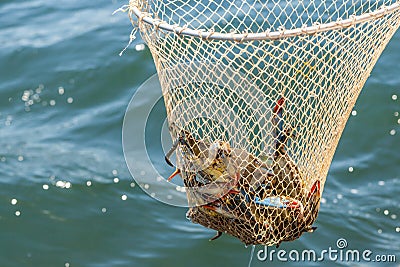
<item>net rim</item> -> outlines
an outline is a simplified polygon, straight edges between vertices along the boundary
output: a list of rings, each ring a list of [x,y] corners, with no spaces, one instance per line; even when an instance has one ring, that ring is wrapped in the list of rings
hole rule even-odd
[[[133,23],[134,23],[132,14],[137,18],[138,22],[143,22],[155,27],[157,31],[159,29],[180,35],[199,38],[207,40],[216,40],[240,42],[262,40],[275,40],[289,37],[293,37],[303,35],[310,35],[331,30],[336,30],[350,27],[357,24],[377,19],[394,12],[400,9],[400,1],[388,6],[383,5],[371,12],[359,15],[352,15],[345,19],[339,19],[335,21],[323,24],[315,23],[311,26],[305,25],[299,28],[291,29],[280,28],[276,31],[272,31],[268,30],[264,32],[250,33],[252,32],[230,33],[224,33],[212,31],[207,31],[204,29],[200,29],[196,30],[185,26],[175,25],[170,24],[162,20],[154,18],[150,13],[141,11],[136,0],[131,0],[129,4],[129,15]]]

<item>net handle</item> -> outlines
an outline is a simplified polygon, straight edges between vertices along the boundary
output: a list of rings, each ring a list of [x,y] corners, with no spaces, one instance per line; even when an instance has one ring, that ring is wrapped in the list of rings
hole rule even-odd
[[[139,22],[144,22],[155,27],[156,29],[160,29],[182,35],[200,38],[208,40],[219,40],[241,42],[259,40],[272,40],[303,35],[310,35],[326,31],[347,28],[354,25],[372,20],[377,19],[400,9],[400,2],[397,2],[389,6],[383,6],[372,12],[356,16],[352,15],[347,19],[339,19],[333,22],[323,24],[315,23],[311,26],[304,25],[303,27],[292,29],[279,28],[278,31],[272,31],[268,30],[264,32],[256,33],[243,32],[241,33],[223,33],[211,31],[207,31],[203,29],[196,30],[186,27],[186,26],[172,25],[162,20],[153,18],[151,13],[143,12],[138,8],[137,0],[131,0],[129,4],[129,15],[132,21],[132,15],[136,16]]]

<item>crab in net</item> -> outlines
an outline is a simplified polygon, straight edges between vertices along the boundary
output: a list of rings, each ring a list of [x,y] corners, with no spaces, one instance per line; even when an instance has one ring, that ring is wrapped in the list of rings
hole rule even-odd
[[[186,216],[193,222],[215,230],[217,234],[209,240],[215,239],[226,233],[238,238],[247,245],[254,244],[274,245],[279,246],[280,242],[298,239],[305,232],[312,232],[317,228],[312,226],[318,214],[321,194],[321,182],[317,179],[308,190],[306,183],[306,179],[286,151],[286,144],[292,138],[296,138],[291,127],[284,127],[283,112],[285,100],[282,96],[275,104],[272,117],[274,145],[273,155],[266,158],[258,157],[244,150],[231,147],[228,142],[221,140],[212,142],[194,137],[191,133],[185,130],[180,130],[178,137],[165,157],[168,164],[174,166],[169,159],[174,151],[179,150],[177,157],[181,164],[168,179],[169,181],[178,174],[182,176],[184,184],[188,189],[187,194],[190,207]]]
[[[183,6],[181,1],[167,0],[131,0],[126,8],[134,28],[132,33],[138,30],[153,56],[164,98],[171,134],[175,142],[166,156],[167,162],[175,150],[177,167],[169,180],[178,174],[182,177],[189,206],[187,217],[193,222],[217,230],[218,234],[226,233],[238,238],[246,244],[278,245],[282,242],[297,239],[305,232],[315,231],[313,224],[319,211],[320,200],[327,174],[344,127],[363,86],[384,48],[400,25],[400,0],[366,1],[336,1],[330,5],[323,1],[230,1],[187,1]],[[202,120],[195,117],[203,114],[216,116]]]

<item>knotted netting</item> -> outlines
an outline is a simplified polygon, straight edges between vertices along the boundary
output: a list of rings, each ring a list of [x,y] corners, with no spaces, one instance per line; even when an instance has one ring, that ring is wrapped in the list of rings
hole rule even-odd
[[[174,144],[166,159],[175,151],[177,170],[184,182],[190,207],[186,217],[194,222],[238,238],[246,244],[261,244],[272,245],[298,238],[304,232],[312,232],[328,170],[340,137],[357,98],[376,61],[400,23],[400,0],[354,0],[350,1],[314,0],[283,1],[279,0],[130,0],[129,15],[134,26],[138,27],[153,56],[162,88],[170,131]]]

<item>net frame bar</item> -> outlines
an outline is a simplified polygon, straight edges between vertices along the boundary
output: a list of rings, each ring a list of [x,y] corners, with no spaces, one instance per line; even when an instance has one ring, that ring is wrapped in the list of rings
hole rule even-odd
[[[254,33],[249,32],[239,33],[222,33],[213,31],[199,30],[195,30],[184,26],[176,25],[172,25],[162,20],[154,18],[149,13],[141,11],[137,5],[137,1],[133,0],[129,2],[129,17],[133,23],[133,15],[139,20],[153,26],[157,29],[161,29],[169,32],[173,32],[179,35],[189,36],[209,40],[219,40],[241,42],[263,40],[275,40],[283,38],[292,37],[303,35],[310,35],[326,31],[346,28],[365,22],[377,19],[396,11],[400,9],[400,1],[389,6],[381,6],[378,10],[360,15],[352,15],[346,19],[342,19],[340,18],[334,22],[324,23],[323,24],[315,23],[311,26],[304,25],[304,27],[292,29],[285,29],[282,27],[277,31],[269,31]]]

